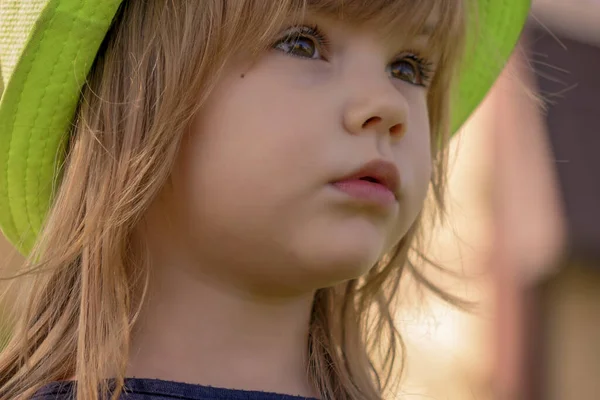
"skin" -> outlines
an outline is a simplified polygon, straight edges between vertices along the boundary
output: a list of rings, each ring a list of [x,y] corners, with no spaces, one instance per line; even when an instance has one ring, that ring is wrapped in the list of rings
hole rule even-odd
[[[150,211],[146,221],[145,239],[150,243],[152,264],[149,297],[133,333],[129,376],[148,377],[224,387],[316,396],[307,379],[305,353],[310,311],[315,290],[363,275],[406,234],[422,207],[431,173],[430,134],[426,99],[427,88],[391,75],[389,65],[406,50],[427,47],[422,37],[401,48],[397,37],[385,37],[374,29],[352,27],[333,20],[313,16],[307,25],[317,24],[330,41],[328,46],[317,45],[322,57],[302,58],[275,47],[253,64],[237,60],[224,73],[203,110],[196,117],[186,137],[170,183]],[[402,184],[397,203],[385,208],[366,205],[332,187],[330,182],[340,179],[373,159],[384,159],[397,165]]]

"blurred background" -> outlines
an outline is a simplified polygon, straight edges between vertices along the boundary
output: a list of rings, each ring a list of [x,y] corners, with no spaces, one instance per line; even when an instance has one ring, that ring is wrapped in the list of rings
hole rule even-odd
[[[400,394],[403,399],[461,400],[466,399],[587,400],[600,399],[600,0],[535,0],[532,14],[517,51],[488,97],[453,142],[450,178],[448,225],[434,231],[428,254],[447,268],[467,275],[467,279],[437,278],[444,288],[480,304],[474,313],[460,312],[412,286],[407,286],[398,323],[407,343],[407,367]],[[0,263],[18,265],[22,260],[6,241],[0,236]]]
[[[426,307],[405,307],[400,324],[408,339],[408,369],[402,396],[407,399],[468,399],[587,400],[600,399],[600,0],[535,0],[532,12],[518,49],[491,93],[454,142],[450,186],[450,225],[435,232],[430,252],[444,265],[469,275],[467,282],[443,280],[455,293],[480,302],[475,314],[462,313],[426,296]]]

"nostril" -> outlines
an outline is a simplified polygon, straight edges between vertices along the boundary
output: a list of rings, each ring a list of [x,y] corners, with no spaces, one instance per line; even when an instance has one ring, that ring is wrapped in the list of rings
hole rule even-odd
[[[391,135],[395,136],[399,136],[403,134],[404,128],[402,124],[396,124],[391,127],[390,130],[389,129]]]
[[[368,119],[363,123],[363,129],[378,123],[381,121],[381,117],[372,117]]]
[[[402,124],[395,124],[389,128],[389,134],[393,136],[401,136],[404,132],[404,125]],[[373,116],[375,117],[371,117],[364,122],[362,126],[362,129],[366,129],[382,122],[382,118],[377,116]]]

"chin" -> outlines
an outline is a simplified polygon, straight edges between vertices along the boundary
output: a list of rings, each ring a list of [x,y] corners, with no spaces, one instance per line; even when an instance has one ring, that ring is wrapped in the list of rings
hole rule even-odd
[[[316,278],[325,282],[321,287],[326,286],[331,286],[338,283],[352,279],[358,278],[366,273],[378,262],[384,251],[385,245],[385,239],[378,237],[353,236],[346,232],[346,234],[320,241],[319,243],[313,243],[310,250],[305,253],[308,257],[304,260],[309,270],[314,273]]]

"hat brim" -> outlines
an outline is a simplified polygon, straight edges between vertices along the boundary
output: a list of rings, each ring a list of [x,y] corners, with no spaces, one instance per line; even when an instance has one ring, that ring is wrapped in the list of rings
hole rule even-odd
[[[83,85],[97,53],[122,0],[81,1],[76,0],[6,0],[0,8],[0,55],[4,88],[0,102],[0,227],[7,238],[24,254],[30,252],[50,205],[53,187],[59,167],[63,161],[67,137]]]
[[[122,0],[83,1],[79,0],[5,0],[0,8],[0,77],[4,86],[0,100],[0,227],[7,238],[25,255],[30,251],[50,206],[60,166],[64,158],[65,147],[82,86],[98,51]],[[452,130],[457,131],[482,100],[500,73],[516,44],[530,9],[530,0],[479,0],[477,15],[478,29],[469,35],[468,47],[475,50],[465,59],[461,73],[457,102],[452,115]]]
[[[457,104],[453,111],[451,123],[452,132],[456,133],[482,101],[504,68],[518,41],[527,19],[531,6],[531,0],[479,0],[473,9],[470,17],[471,21],[467,38],[466,54],[461,67],[457,96]]]

